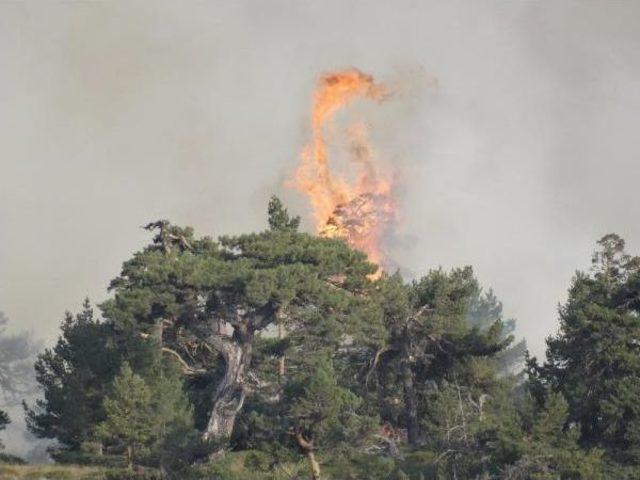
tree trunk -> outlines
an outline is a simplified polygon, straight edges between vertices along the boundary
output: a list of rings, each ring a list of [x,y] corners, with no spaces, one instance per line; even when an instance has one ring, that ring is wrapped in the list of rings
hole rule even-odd
[[[413,373],[408,355],[407,353],[401,361],[401,372],[404,400],[404,406],[408,439],[408,443],[412,446],[424,446],[425,440],[419,425],[417,401],[413,379]]]
[[[307,450],[306,454],[308,462],[312,471],[312,480],[321,480],[321,472],[320,465],[316,459],[313,450]]]
[[[296,432],[295,437],[299,446],[304,453],[307,458],[310,468],[312,472],[312,480],[321,480],[321,472],[320,465],[315,456],[314,451],[314,446],[312,441],[305,439],[301,432]]]
[[[285,362],[285,356],[283,352],[278,358],[278,371],[279,381],[281,384],[284,383],[284,377],[286,369]],[[278,337],[281,341],[284,337],[284,328],[281,322],[278,325]]]
[[[208,424],[203,434],[204,440],[225,440],[231,437],[237,415],[242,408],[246,395],[244,383],[245,376],[250,365],[252,353],[252,339],[248,335],[241,341],[227,339],[219,342],[217,349],[222,355],[226,364],[225,376],[217,387],[213,397],[213,404],[210,414]]]
[[[126,451],[127,467],[130,472],[133,468],[133,447],[132,445],[128,445]]]

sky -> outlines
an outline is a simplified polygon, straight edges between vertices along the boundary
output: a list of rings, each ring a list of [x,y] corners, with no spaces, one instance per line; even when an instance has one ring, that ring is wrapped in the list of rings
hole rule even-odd
[[[557,331],[557,311],[576,269],[588,269],[596,240],[612,230],[626,238],[630,253],[640,253],[640,203],[637,198],[640,109],[640,3],[628,1],[376,1],[233,1],[1,2],[0,7],[0,306],[16,329],[27,329],[49,343],[55,339],[65,310],[77,310],[86,295],[97,303],[107,297],[106,287],[125,260],[151,238],[139,226],[160,218],[194,226],[199,234],[215,235],[264,229],[268,197],[275,192],[311,226],[309,202],[286,186],[309,134],[308,112],[315,81],[322,72],[355,67],[397,87],[397,95],[380,107],[361,110],[371,124],[376,150],[398,172],[399,223],[388,245],[390,257],[409,275],[419,275],[431,268],[473,265],[483,287],[492,287],[535,355],[543,354],[545,337]]]

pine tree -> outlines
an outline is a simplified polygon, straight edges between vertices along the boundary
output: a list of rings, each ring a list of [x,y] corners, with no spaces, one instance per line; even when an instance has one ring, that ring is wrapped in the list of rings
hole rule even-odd
[[[569,421],[569,410],[568,403],[561,394],[554,392],[541,380],[534,361],[528,361],[528,376],[521,395],[517,401],[504,404],[502,410],[495,416],[495,428],[487,433],[486,442],[493,464],[508,479],[533,478],[543,480],[568,479],[601,480],[610,477],[605,474],[602,450],[585,448],[580,445],[580,432],[578,426]]]
[[[268,221],[270,229],[274,231],[288,231],[295,232],[298,230],[300,223],[300,217],[291,217],[279,198],[273,195],[270,199],[268,206]]]
[[[499,318],[483,328],[473,327],[467,322],[471,301],[478,296],[479,287],[470,267],[448,271],[436,270],[429,272],[425,277],[407,284],[397,275],[383,278],[378,287],[375,300],[378,304],[377,322],[382,328],[367,328],[368,335],[360,340],[369,350],[369,365],[364,376],[364,385],[367,397],[377,396],[376,403],[384,421],[406,430],[409,443],[415,447],[423,446],[427,440],[421,420],[429,412],[428,397],[431,391],[444,383],[452,385],[464,380],[463,388],[469,389],[471,379],[460,378],[464,370],[470,372],[474,364],[479,370],[483,359],[499,353],[512,341],[503,335],[503,325]],[[473,364],[472,358],[480,359]]]
[[[477,294],[472,298],[467,319],[471,326],[475,326],[482,330],[488,329],[497,322],[502,323],[502,338],[506,340],[515,333],[516,323],[515,319],[509,319],[505,320],[503,317],[503,306],[491,289],[485,292],[478,290]],[[526,341],[523,339],[509,346],[495,355],[495,361],[498,363],[501,375],[519,375],[523,371],[527,346]]]
[[[343,387],[339,386],[331,359],[324,357],[319,357],[310,362],[307,368],[293,378],[286,387],[282,401],[287,407],[285,417],[289,419],[291,432],[299,449],[306,457],[314,480],[321,480],[321,466],[316,454],[341,448],[342,455],[357,448],[361,442],[371,435],[375,424],[372,419],[358,414],[361,401],[354,393]]]
[[[290,217],[279,201],[272,199],[269,208],[269,230],[259,233],[220,238],[218,243],[207,237],[196,238],[191,229],[176,227],[163,220],[146,226],[157,233],[151,245],[123,264],[122,274],[111,283],[115,297],[103,305],[103,314],[120,331],[129,333],[128,337],[153,337],[162,351],[180,361],[184,373],[209,392],[209,398],[201,403],[202,409],[207,408],[203,438],[223,445],[230,437],[245,401],[252,393],[252,362],[256,340],[259,334],[279,323],[292,332],[312,325],[314,321],[324,326],[342,321],[341,312],[357,290],[370,283],[367,276],[375,270],[362,253],[351,250],[343,241],[320,238],[297,232],[298,219]],[[334,338],[342,332],[329,333]]]
[[[153,462],[162,469],[177,470],[186,467],[196,459],[198,446],[198,437],[193,418],[193,408],[187,394],[184,389],[184,378],[179,364],[172,356],[159,361],[154,374],[145,380],[151,392],[151,410],[150,414],[153,425],[152,438],[150,445],[150,451]]]
[[[131,469],[141,449],[149,446],[154,437],[154,430],[158,428],[157,419],[152,394],[152,390],[139,375],[133,373],[129,364],[125,363],[113,383],[113,391],[104,401],[104,407],[106,414],[106,420],[97,426],[96,432],[99,437],[108,442],[123,446],[126,453],[127,465]]]
[[[598,446],[604,448],[611,459],[623,465],[640,467],[640,338],[640,258],[626,254],[623,239],[611,233],[598,242],[600,249],[593,255],[593,268],[591,274],[577,273],[570,288],[568,300],[560,309],[560,329],[557,335],[547,340],[547,362],[540,370],[541,376],[554,390],[562,393],[569,403],[569,421],[579,424],[581,442],[587,446]]]
[[[103,402],[110,383],[119,370],[122,352],[118,351],[113,342],[113,333],[109,325],[100,322],[95,318],[88,300],[86,300],[82,311],[74,316],[67,312],[61,327],[62,333],[55,346],[39,355],[35,364],[36,378],[43,391],[43,398],[36,401],[35,406],[29,407],[25,405],[27,425],[30,431],[39,437],[57,439],[65,449],[78,449],[84,442],[91,441],[93,428],[105,418]]]

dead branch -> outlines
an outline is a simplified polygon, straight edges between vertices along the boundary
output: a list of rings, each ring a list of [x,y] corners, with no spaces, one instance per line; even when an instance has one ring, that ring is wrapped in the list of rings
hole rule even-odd
[[[161,351],[169,354],[175,357],[181,365],[184,374],[189,375],[195,375],[207,373],[205,369],[195,369],[188,364],[182,357],[179,353],[174,350],[167,347],[162,347]]]
[[[382,355],[390,351],[394,351],[396,349],[393,347],[389,345],[382,347],[376,351],[376,353],[374,357],[370,363],[369,368],[365,376],[365,387],[369,386],[368,385],[369,379],[371,375],[375,370],[379,364],[380,358]]]

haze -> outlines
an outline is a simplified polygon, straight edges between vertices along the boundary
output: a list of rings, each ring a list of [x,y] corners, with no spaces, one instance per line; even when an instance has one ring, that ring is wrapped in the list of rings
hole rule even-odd
[[[612,230],[624,236],[632,253],[640,253],[640,203],[637,199],[640,104],[640,3],[619,1],[475,2],[383,1],[379,2],[299,1],[256,2],[3,2],[0,12],[0,307],[18,328],[30,329],[49,342],[54,339],[65,309],[76,310],[86,295],[96,302],[105,298],[108,281],[118,273],[121,263],[150,238],[139,226],[158,217],[194,226],[200,234],[214,235],[264,229],[266,204],[271,193],[279,193],[293,211],[309,217],[307,200],[284,186],[309,135],[307,117],[316,75],[337,68],[353,67],[402,86],[398,98],[372,116],[375,146],[396,164],[401,175],[400,223],[389,248],[392,257],[407,273],[418,275],[429,268],[473,265],[484,287],[493,287],[535,354],[542,354],[544,338],[557,328],[556,310],[576,269],[586,269],[597,238]]]

